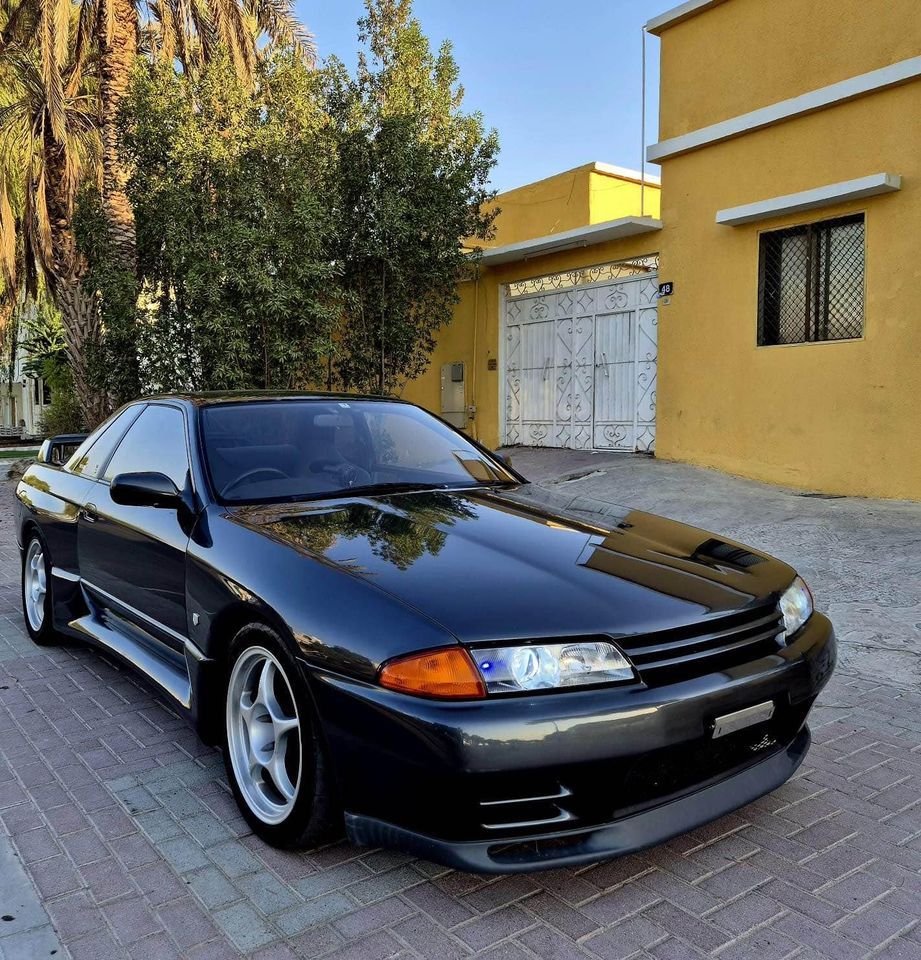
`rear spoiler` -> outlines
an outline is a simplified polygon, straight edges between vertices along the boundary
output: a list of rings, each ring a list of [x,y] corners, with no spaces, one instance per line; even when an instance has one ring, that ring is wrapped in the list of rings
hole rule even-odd
[[[89,434],[62,434],[44,440],[37,455],[37,462],[58,465],[62,465],[67,462],[79,446]]]

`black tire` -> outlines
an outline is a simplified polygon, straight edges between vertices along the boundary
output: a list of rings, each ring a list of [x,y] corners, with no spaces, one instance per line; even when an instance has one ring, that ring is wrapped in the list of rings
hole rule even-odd
[[[225,767],[234,797],[244,817],[256,835],[272,846],[285,849],[300,849],[317,845],[335,839],[343,833],[342,812],[337,801],[324,745],[319,729],[319,719],[297,662],[276,632],[263,624],[253,623],[239,630],[230,646],[223,703],[222,744]],[[229,697],[231,692],[230,681],[238,661],[254,648],[262,648],[271,652],[284,671],[292,694],[300,727],[297,734],[300,760],[300,777],[292,807],[282,821],[268,824],[251,807],[238,781],[231,754]]]
[[[51,646],[59,644],[62,639],[53,626],[52,615],[52,591],[51,560],[45,540],[37,529],[31,527],[26,536],[25,548],[22,553],[21,562],[21,597],[23,608],[23,618],[28,635],[37,646]],[[36,627],[30,619],[26,594],[27,573],[26,568],[30,562],[33,549],[39,549],[41,553],[46,585],[43,601],[40,606],[42,614],[41,624]]]

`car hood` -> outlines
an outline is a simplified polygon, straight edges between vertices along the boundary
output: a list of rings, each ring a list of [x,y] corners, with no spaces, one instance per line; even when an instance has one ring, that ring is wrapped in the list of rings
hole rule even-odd
[[[374,584],[440,624],[463,641],[599,634],[626,636],[687,625],[766,602],[790,584],[795,572],[785,564],[744,546],[675,521],[588,498],[567,496],[528,484],[509,489],[439,491],[246,508],[234,510],[234,518],[282,544]]]

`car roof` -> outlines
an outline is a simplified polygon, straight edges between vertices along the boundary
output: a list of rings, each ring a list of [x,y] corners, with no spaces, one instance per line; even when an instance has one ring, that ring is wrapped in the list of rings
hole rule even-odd
[[[291,400],[353,400],[408,403],[398,398],[375,395],[343,392],[248,390],[238,391],[211,391],[180,393],[167,393],[147,396],[139,399],[143,401],[155,401],[170,400],[188,403],[197,407],[233,403],[257,402]]]

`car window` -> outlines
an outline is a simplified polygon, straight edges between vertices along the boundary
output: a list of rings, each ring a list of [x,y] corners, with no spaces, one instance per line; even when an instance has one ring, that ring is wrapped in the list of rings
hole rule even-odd
[[[123,410],[96,430],[80,445],[64,468],[75,474],[95,478],[99,476],[102,469],[113,451],[143,408],[143,404],[137,404]]]
[[[409,485],[420,488],[445,488],[516,482],[504,467],[470,443],[468,439],[417,406],[388,401],[305,399],[276,401],[217,404],[201,409],[201,428],[207,464],[217,497],[227,502],[265,502],[334,496],[358,488],[373,496],[375,490]]]
[[[185,487],[189,468],[184,415],[175,407],[151,404],[141,414],[120,443],[105,472],[105,478],[110,480],[121,473],[148,472],[157,472],[165,474],[181,489]]]

